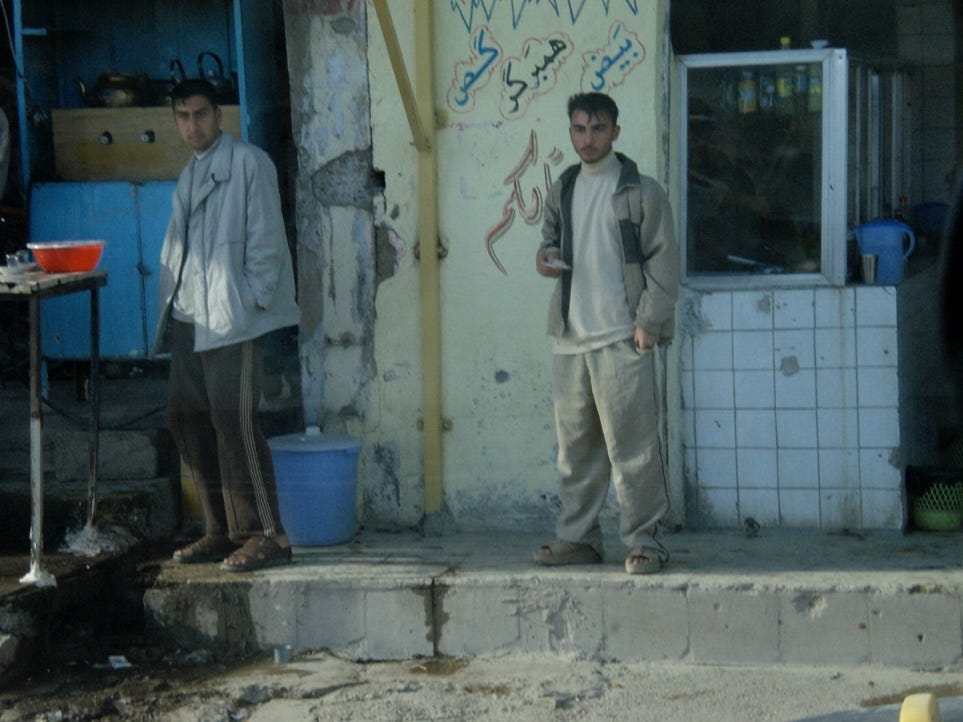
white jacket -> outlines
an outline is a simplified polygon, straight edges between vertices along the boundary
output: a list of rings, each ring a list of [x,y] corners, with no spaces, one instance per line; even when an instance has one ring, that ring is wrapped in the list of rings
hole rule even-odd
[[[203,299],[197,299],[195,319],[195,351],[204,351],[255,338],[277,329],[298,324],[299,320],[291,255],[286,238],[275,169],[272,161],[262,150],[223,133],[213,152],[209,175],[187,209],[182,199],[187,197],[191,181],[190,164],[181,172],[173,198],[173,208],[161,251],[159,278],[159,320],[153,348],[154,354],[169,351],[168,328],[172,303],[185,258],[185,238],[189,215],[204,205],[205,212],[202,233],[191,235],[190,244],[204,244],[205,256],[211,261],[206,265],[202,287]]]

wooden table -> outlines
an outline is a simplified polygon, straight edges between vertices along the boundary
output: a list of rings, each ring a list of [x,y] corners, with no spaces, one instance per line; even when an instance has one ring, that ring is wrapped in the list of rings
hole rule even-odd
[[[96,502],[96,480],[98,456],[99,419],[99,288],[107,284],[107,271],[94,271],[80,273],[47,274],[41,271],[0,275],[0,300],[27,300],[29,308],[30,384],[30,482],[32,503],[30,537],[30,571],[19,581],[40,586],[53,586],[57,583],[54,577],[42,569],[43,537],[43,470],[41,360],[41,299],[88,291],[90,295],[90,420],[88,440],[88,525],[93,525]]]

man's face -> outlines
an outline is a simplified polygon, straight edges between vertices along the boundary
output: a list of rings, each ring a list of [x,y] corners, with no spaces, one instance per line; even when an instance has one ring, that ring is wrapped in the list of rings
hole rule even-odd
[[[605,157],[612,151],[613,143],[619,136],[620,127],[612,123],[611,119],[606,115],[590,115],[582,110],[574,110],[570,118],[570,136],[574,149],[582,161],[588,163],[594,163]]]
[[[202,95],[194,95],[174,104],[174,118],[182,140],[196,153],[200,153],[208,149],[215,141],[220,134],[221,108],[213,106],[207,98]]]

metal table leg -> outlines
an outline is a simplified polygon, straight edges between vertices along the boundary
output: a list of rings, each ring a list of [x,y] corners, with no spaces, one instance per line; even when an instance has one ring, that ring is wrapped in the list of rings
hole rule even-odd
[[[90,349],[90,421],[88,439],[88,508],[87,527],[93,529],[96,507],[96,493],[99,447],[99,415],[100,411],[99,390],[100,385],[99,368],[99,312],[98,308],[99,298],[98,288],[90,288],[90,326],[91,330]]]
[[[30,474],[32,506],[30,536],[30,569],[27,574],[20,578],[20,583],[33,583],[39,586],[56,586],[55,577],[41,568],[41,559],[43,551],[43,462],[41,377],[40,323],[40,297],[31,294],[29,301],[30,351],[30,454],[31,459]]]

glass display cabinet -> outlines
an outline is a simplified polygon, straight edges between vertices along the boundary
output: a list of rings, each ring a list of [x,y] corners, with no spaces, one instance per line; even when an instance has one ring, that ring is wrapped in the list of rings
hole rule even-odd
[[[851,274],[847,248],[852,228],[865,220],[893,215],[903,194],[903,79],[894,65],[855,59],[842,48],[680,55],[680,145],[684,173],[680,174],[680,219],[685,281],[696,286],[768,285],[844,285]]]

